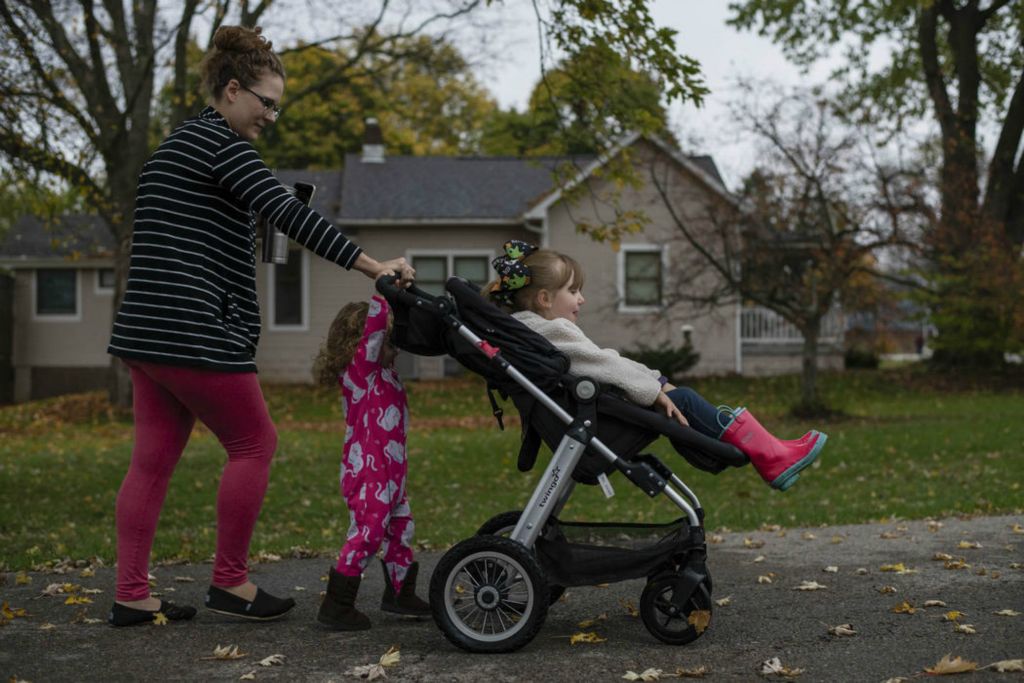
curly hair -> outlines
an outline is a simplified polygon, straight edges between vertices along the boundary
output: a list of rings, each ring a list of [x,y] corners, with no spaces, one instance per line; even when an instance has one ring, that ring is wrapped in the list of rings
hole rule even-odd
[[[313,375],[316,382],[325,386],[336,387],[340,375],[350,363],[361,340],[369,307],[367,302],[351,302],[342,307],[331,324],[326,341],[322,345],[313,365]]]
[[[213,37],[213,46],[205,55],[200,66],[203,89],[215,100],[219,100],[223,90],[230,80],[235,79],[244,87],[249,88],[262,78],[267,70],[285,79],[284,66],[280,59],[272,50],[272,42],[262,36],[260,27],[250,28],[239,26],[220,26]]]

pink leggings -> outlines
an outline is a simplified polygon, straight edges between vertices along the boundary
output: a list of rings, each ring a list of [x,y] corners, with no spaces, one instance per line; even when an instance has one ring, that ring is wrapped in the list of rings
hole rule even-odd
[[[248,548],[267,485],[271,460],[278,440],[255,373],[230,373],[128,360],[134,391],[135,441],[130,466],[117,497],[116,516],[118,549],[116,601],[136,601],[149,597],[148,563],[159,516],[171,477],[198,417],[217,437],[228,454],[217,494],[217,541],[212,583],[222,588],[247,582]]]

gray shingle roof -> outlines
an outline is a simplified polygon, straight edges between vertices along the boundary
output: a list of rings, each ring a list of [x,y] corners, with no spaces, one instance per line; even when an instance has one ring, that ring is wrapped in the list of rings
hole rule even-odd
[[[37,216],[23,216],[14,223],[0,241],[0,259],[31,259],[48,258],[63,259],[74,256],[85,257],[108,257],[112,255],[115,244],[114,239],[105,221],[98,216],[78,214],[63,216],[48,224]]]
[[[342,186],[341,222],[364,220],[413,219],[455,219],[516,220],[539,199],[553,189],[552,172],[558,159],[528,159],[493,157],[387,157],[384,163],[363,163],[359,154],[347,155]],[[578,163],[584,167],[590,159],[580,159]]]

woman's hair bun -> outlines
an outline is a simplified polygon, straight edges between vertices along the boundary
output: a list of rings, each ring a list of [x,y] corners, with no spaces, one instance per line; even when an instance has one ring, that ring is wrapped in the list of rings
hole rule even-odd
[[[213,46],[220,51],[248,53],[248,52],[272,49],[272,43],[261,35],[262,29],[258,26],[252,29],[240,26],[221,26],[216,32],[213,39]]]

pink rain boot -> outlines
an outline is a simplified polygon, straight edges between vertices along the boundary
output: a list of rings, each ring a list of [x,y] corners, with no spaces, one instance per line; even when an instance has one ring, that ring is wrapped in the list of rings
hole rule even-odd
[[[781,441],[768,432],[748,410],[741,408],[733,413],[733,419],[721,436],[720,440],[735,446],[745,453],[762,478],[773,488],[783,491],[787,490],[798,480],[800,471],[809,466],[819,455],[827,440],[827,434],[814,431],[800,439],[788,442]]]

